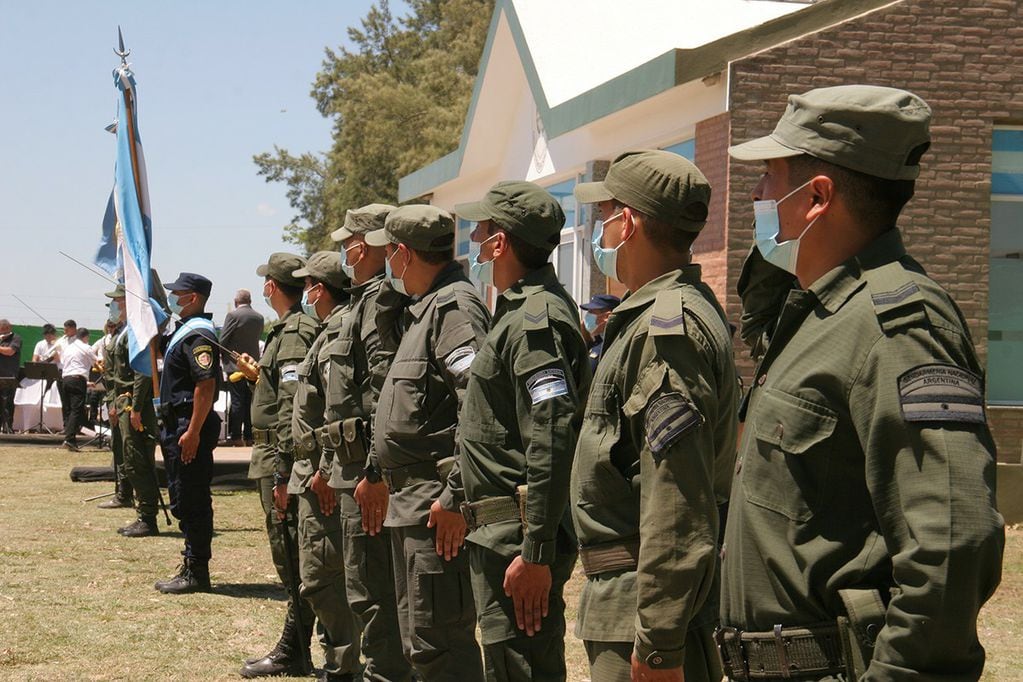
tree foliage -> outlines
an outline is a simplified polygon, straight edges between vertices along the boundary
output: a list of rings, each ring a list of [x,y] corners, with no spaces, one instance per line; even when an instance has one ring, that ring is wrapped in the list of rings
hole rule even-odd
[[[345,210],[374,202],[396,203],[398,179],[455,149],[459,142],[493,8],[493,0],[407,0],[408,14],[398,18],[392,13],[388,0],[377,0],[359,26],[347,29],[352,48],[326,49],[324,63],[313,84],[312,95],[321,114],[334,120],[331,149],[322,157],[307,153],[297,157],[280,148],[254,157],[261,176],[289,185],[288,198],[298,215],[286,229],[286,238],[312,251],[329,244],[329,233],[343,221]]]

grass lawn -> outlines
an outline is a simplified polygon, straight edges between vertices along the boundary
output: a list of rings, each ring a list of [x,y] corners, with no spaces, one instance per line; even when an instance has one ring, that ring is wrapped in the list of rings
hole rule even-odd
[[[171,575],[177,567],[182,540],[175,527],[168,529],[161,518],[161,537],[129,540],[116,534],[115,529],[133,519],[132,510],[100,510],[82,499],[112,490],[112,483],[71,483],[67,474],[72,465],[109,465],[108,453],[73,454],[53,447],[0,446],[0,672],[0,680],[190,680],[235,679],[243,658],[266,652],[278,637],[284,613],[284,594],[271,564],[257,496],[254,492],[214,493],[216,535],[211,570],[215,594],[162,596],[152,588],[153,581]],[[981,615],[981,637],[990,658],[984,680],[1023,680],[1023,613],[1019,607],[1023,583],[1023,530],[1010,530],[1002,586]],[[589,679],[581,644],[570,635],[566,643],[570,680]],[[568,590],[570,629],[574,619],[581,576],[577,573]]]

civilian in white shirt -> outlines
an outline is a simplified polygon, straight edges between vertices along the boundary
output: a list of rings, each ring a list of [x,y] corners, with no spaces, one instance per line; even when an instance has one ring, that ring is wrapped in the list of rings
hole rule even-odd
[[[63,355],[69,345],[75,341],[77,330],[77,323],[72,319],[67,319],[63,325],[64,331],[64,336],[57,340],[58,360],[57,364],[59,368],[63,369]],[[67,405],[68,403],[64,393],[63,380],[61,377],[57,382],[59,397],[60,395],[62,414],[62,422],[66,429],[68,417]]]
[[[62,355],[63,364],[62,377],[67,405],[67,419],[65,425],[65,436],[64,447],[72,451],[78,451],[77,435],[86,418],[85,407],[89,372],[98,359],[89,343],[89,329],[82,328],[77,330],[76,340],[69,344]]]
[[[47,323],[42,327],[43,339],[36,344],[33,351],[33,362],[42,362],[57,363],[59,359],[55,327],[51,324]]]

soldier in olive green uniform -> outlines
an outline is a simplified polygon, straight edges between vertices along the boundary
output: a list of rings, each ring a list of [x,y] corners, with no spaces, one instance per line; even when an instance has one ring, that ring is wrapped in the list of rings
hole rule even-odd
[[[337,337],[325,347],[330,359],[329,377],[325,381],[326,412],[320,473],[337,492],[341,514],[347,595],[352,609],[360,618],[363,628],[364,679],[408,682],[413,669],[403,653],[397,617],[390,530],[381,527],[383,514],[376,516],[377,525],[371,528],[364,520],[357,499],[357,490],[367,491],[380,482],[379,471],[368,467],[367,451],[372,431],[371,419],[375,411],[381,385],[393,358],[394,348],[384,349],[376,325],[377,302],[384,280],[385,248],[368,246],[365,240],[367,233],[383,230],[386,217],[395,207],[382,204],[372,204],[347,212],[344,226],[332,233],[332,238],[340,243],[342,267],[353,281],[349,307],[342,319]]]
[[[689,682],[717,682],[722,677],[711,637],[717,620],[719,507],[727,502],[736,442],[738,391],[729,327],[711,289],[701,281],[701,268],[690,262],[690,246],[705,224],[711,190],[701,171],[682,157],[662,150],[624,153],[611,165],[603,182],[576,185],[575,194],[579,201],[598,203],[603,221],[593,234],[594,261],[603,273],[624,283],[630,292],[607,321],[602,356],[592,382],[572,474],[572,508],[586,580],[581,597],[576,633],[584,640],[594,680],[685,679]]]
[[[143,537],[160,534],[156,520],[158,493],[154,461],[158,427],[152,399],[153,393],[152,378],[133,370],[129,361],[128,336],[125,329],[119,328],[112,341],[112,347],[106,356],[107,392],[112,398],[111,407],[117,419],[122,455],[122,473],[134,490],[137,503],[137,521],[117,530],[121,534],[128,537]],[[125,291],[122,284],[105,295],[112,299],[111,308],[117,312],[117,321],[123,328],[125,317]]]
[[[905,251],[896,222],[913,191],[921,157],[930,145],[928,105],[914,94],[897,89],[858,85],[823,88],[793,97],[772,135],[730,149],[737,160],[765,162],[765,173],[754,191],[756,251],[752,252],[740,283],[750,329],[744,334],[764,350],[747,401],[723,556],[722,629],[718,637],[726,672],[731,679],[880,680],[977,680],[981,674],[985,655],[977,634],[977,613],[999,582],[1004,537],[1002,520],[995,508],[995,447],[985,420],[983,371],[959,308]]]
[[[241,672],[244,677],[303,673],[314,617],[308,603],[298,595],[290,593],[292,582],[297,582],[298,570],[296,503],[286,492],[293,459],[292,422],[293,399],[298,385],[298,369],[319,331],[319,321],[302,311],[301,300],[304,280],[293,276],[293,272],[305,265],[305,260],[295,254],[273,253],[267,263],[259,266],[255,274],[265,278],[263,294],[279,317],[269,332],[263,353],[258,363],[258,379],[254,387],[251,409],[254,443],[248,477],[257,480],[274,564],[283,583],[289,590],[289,604],[281,639],[264,658],[247,661]],[[252,364],[244,354],[238,367]]]
[[[454,223],[450,214],[431,206],[405,206],[388,214],[384,230],[366,234],[367,245],[387,247],[389,276],[396,290],[415,298],[405,312],[405,330],[381,389],[374,432],[374,453],[390,492],[385,523],[391,530],[399,623],[404,649],[423,681],[450,680],[469,682],[483,679],[480,652],[475,636],[475,619],[467,553],[459,551],[464,541],[465,523],[458,509],[463,499],[460,473],[455,456],[457,419],[471,364],[486,334],[490,316],[458,263],[453,261]]]
[[[566,216],[555,198],[534,183],[514,181],[495,184],[481,202],[456,206],[458,216],[479,222],[473,233],[470,266],[474,278],[501,291],[491,330],[472,365],[459,420],[460,461],[466,500],[462,507],[470,532],[468,536],[474,595],[483,642],[487,680],[565,680],[566,674],[564,644],[565,624],[563,589],[576,562],[576,541],[568,506],[570,474],[590,372],[587,347],[580,330],[576,305],[559,281],[548,257],[559,241]]]
[[[349,278],[342,271],[340,254],[333,251],[320,251],[311,256],[306,266],[293,272],[294,277],[304,279],[303,307],[324,324],[298,371],[299,383],[295,394],[292,421],[295,457],[287,492],[296,496],[301,594],[309,603],[316,615],[318,639],[323,649],[325,663],[320,680],[351,680],[359,664],[359,626],[349,606],[345,585],[345,568],[342,555],[342,533],[340,516],[334,492],[320,472],[322,448],[328,444],[316,435],[325,423],[325,399],[324,382],[329,380],[332,369],[329,347],[337,336],[347,311]]]
[[[112,338],[105,341],[103,346],[101,379],[107,389],[104,394],[102,401],[109,419],[111,444],[113,455],[113,468],[115,476],[115,490],[114,497],[97,505],[101,509],[133,508],[133,492],[130,482],[124,474],[123,465],[123,439],[120,431],[118,416],[114,404],[116,395],[113,388],[114,384],[113,357],[114,341],[124,328],[124,323],[120,322]],[[123,285],[118,285],[118,290],[123,290]]]

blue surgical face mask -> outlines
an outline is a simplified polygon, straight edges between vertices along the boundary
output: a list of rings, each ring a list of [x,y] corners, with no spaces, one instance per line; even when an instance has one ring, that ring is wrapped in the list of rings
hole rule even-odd
[[[347,254],[351,250],[360,246],[362,244],[358,243],[346,248],[342,247],[340,251],[341,261],[341,266],[342,270],[349,279],[355,282],[355,266],[365,258],[365,251],[363,251],[363,255],[354,263],[349,263]]]
[[[479,259],[482,245],[499,235],[495,234],[481,242],[470,241],[469,249],[470,279],[474,282],[493,286],[493,259],[485,262],[480,262]]]
[[[592,334],[596,330],[598,323],[597,315],[591,312],[587,312],[584,317],[584,324],[586,329]]]
[[[620,212],[605,220],[597,221],[595,225],[592,241],[592,249],[594,261],[600,271],[606,276],[619,281],[617,270],[617,260],[618,250],[625,243],[624,239],[616,248],[604,248],[602,244],[603,228],[605,224],[614,220],[622,216],[624,212]]]
[[[304,313],[318,320],[320,319],[316,312],[315,303],[308,302],[308,295],[311,288],[303,291],[301,302],[301,306]]]
[[[392,287],[399,293],[405,295],[409,295],[401,278],[402,278],[407,270],[408,264],[406,263],[405,267],[400,275],[396,276],[393,272],[391,262],[395,256],[401,252],[396,249],[394,253],[390,257],[385,259],[385,270],[387,279],[391,282]]]
[[[183,306],[178,296],[171,296],[168,301],[168,305],[173,315],[180,315],[183,310]]]
[[[120,319],[121,312],[121,308],[120,303],[116,300],[112,300],[109,306],[108,320],[113,323],[119,323]]]
[[[754,202],[755,226],[755,241],[758,249],[766,261],[790,273],[795,275],[800,241],[818,219],[820,215],[809,223],[797,238],[778,243],[777,238],[780,231],[780,220],[777,208],[779,204],[811,183],[807,182],[793,190],[779,200],[763,200]]]

